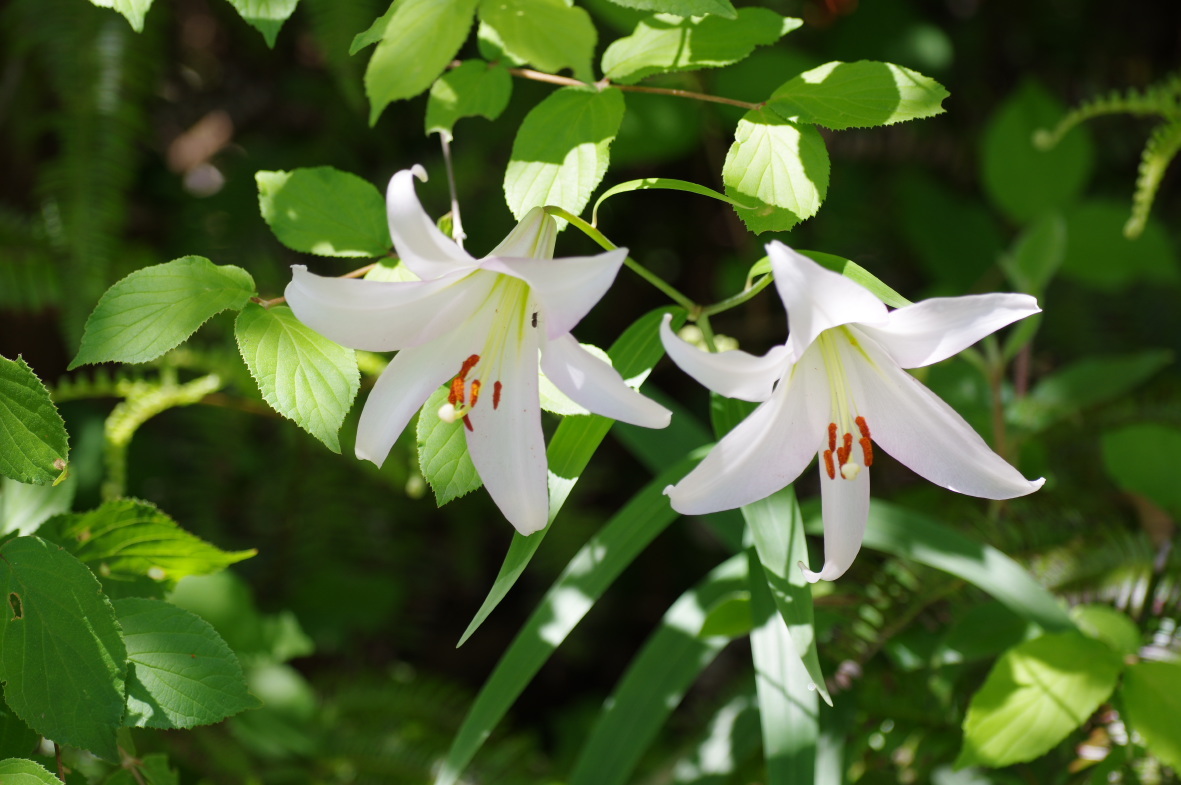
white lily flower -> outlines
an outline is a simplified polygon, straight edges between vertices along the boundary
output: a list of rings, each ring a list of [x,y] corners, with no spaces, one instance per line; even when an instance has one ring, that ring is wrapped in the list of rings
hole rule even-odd
[[[787,342],[758,357],[739,350],[708,354],[675,337],[666,318],[661,337],[669,356],[688,374],[720,395],[761,403],[751,414],[722,439],[696,469],[665,491],[677,512],[699,514],[740,507],[766,497],[793,482],[815,456],[819,455],[826,561],[818,573],[802,567],[809,582],[836,579],[848,569],[860,549],[868,517],[870,472],[875,444],[931,482],[966,495],[1005,500],[1038,490],[1045,480],[1028,481],[985,443],[961,416],[904,370],[942,361],[1002,327],[1041,310],[1031,295],[1002,293],[931,299],[891,311],[868,289],[821,266],[777,241],[767,246],[777,289],[787,310],[789,331]]]
[[[570,399],[593,413],[645,427],[667,427],[671,413],[626,385],[613,367],[584,350],[569,333],[610,287],[628,252],[619,249],[593,256],[552,259],[557,231],[555,220],[540,208],[532,209],[498,247],[481,260],[472,257],[438,230],[417,199],[412,178],[427,179],[419,166],[394,174],[386,194],[390,233],[402,263],[422,280],[405,283],[319,277],[296,264],[285,297],[300,321],[344,346],[371,351],[399,350],[373,388],[361,414],[355,454],[380,465],[415,412],[440,385],[451,381],[446,418],[463,422],[471,458],[493,500],[516,529],[526,535],[544,528],[548,521],[547,464],[540,416],[538,358],[542,372]]]

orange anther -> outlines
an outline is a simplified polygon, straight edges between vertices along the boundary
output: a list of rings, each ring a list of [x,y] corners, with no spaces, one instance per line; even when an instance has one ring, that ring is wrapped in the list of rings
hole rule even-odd
[[[825,450],[823,455],[826,471],[830,479],[835,479],[836,476],[832,450]]]
[[[864,458],[864,464],[867,469],[873,465],[873,450],[871,438],[863,437],[859,440]]]
[[[457,376],[452,380],[448,397],[448,401],[452,406],[462,405],[464,402],[464,382],[461,376]]]
[[[843,444],[837,451],[838,463],[843,466],[848,461],[852,448],[852,435],[848,433],[845,433],[843,439]]]
[[[470,431],[474,431],[474,428],[472,424],[468,415],[463,415],[463,422],[466,428]]]
[[[836,451],[837,427],[836,423],[830,423],[828,427],[828,449],[831,451]]]
[[[479,354],[472,354],[464,361],[457,378],[465,379],[468,372],[479,362],[480,358]]]
[[[477,379],[472,381],[470,387],[471,406],[474,407],[478,400],[480,390],[482,385],[481,381]]]
[[[864,416],[858,416],[855,420],[855,422],[858,427],[862,437],[865,439],[871,439],[871,434]]]
[[[494,383],[493,394],[493,409],[497,409],[500,401],[502,388],[502,384],[499,380]]]

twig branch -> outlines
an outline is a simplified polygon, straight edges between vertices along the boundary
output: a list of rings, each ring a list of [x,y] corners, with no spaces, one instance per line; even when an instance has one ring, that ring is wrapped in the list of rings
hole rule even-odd
[[[665,95],[734,106],[749,110],[760,109],[764,103],[754,103],[675,88],[665,88],[634,85],[614,84],[605,78],[593,84],[600,90],[613,86],[621,91]],[[564,86],[585,86],[586,83],[574,78],[551,74],[525,68],[510,68],[508,73],[522,78]],[[457,60],[452,66],[459,65]]]

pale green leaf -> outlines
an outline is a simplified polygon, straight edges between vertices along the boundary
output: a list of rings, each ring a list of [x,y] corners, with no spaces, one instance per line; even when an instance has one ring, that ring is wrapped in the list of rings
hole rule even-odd
[[[1175,468],[1181,461],[1181,428],[1152,423],[1138,423],[1105,432],[1101,438],[1103,462],[1109,475],[1124,489],[1143,496],[1167,510],[1174,516],[1181,516],[1181,488]]]
[[[299,321],[288,306],[277,306],[267,309],[250,303],[239,315],[235,324],[235,334],[240,352],[267,403],[321,441],[334,452],[340,453],[338,431],[358,392],[360,377],[355,352],[324,337]]]
[[[474,116],[481,116],[493,121],[506,109],[512,90],[512,78],[504,67],[491,65],[480,59],[464,61],[459,67],[449,70],[437,79],[431,87],[426,111],[425,130],[427,134],[438,132],[451,139],[454,126],[459,119]]]
[[[14,361],[0,356],[0,474],[17,481],[39,485],[50,485],[62,481],[65,476],[69,446],[64,422],[53,403],[45,386],[20,356]],[[0,528],[8,529],[8,524],[0,520]]]
[[[611,187],[600,195],[592,210],[591,225],[597,225],[597,213],[603,202],[612,196],[638,190],[659,189],[683,191],[716,199],[738,207],[753,207],[737,201],[712,189],[690,182],[667,178],[645,178],[625,182]]]
[[[1104,642],[1120,655],[1136,655],[1140,649],[1141,635],[1138,627],[1127,615],[1108,605],[1088,604],[1075,606],[1071,610],[1071,615],[1081,631],[1088,636]]]
[[[735,18],[737,13],[729,0],[610,0],[618,5],[639,10],[670,14],[685,17],[712,14],[731,19]]]
[[[479,15],[482,22],[495,31],[499,43],[510,57],[544,72],[555,73],[564,68],[570,67],[576,78],[586,82],[593,81],[594,77],[591,67],[591,60],[597,37],[594,25],[586,11],[563,0],[482,0],[479,7]]]
[[[86,566],[60,548],[35,537],[19,537],[0,546],[0,587],[5,599],[3,621],[0,625],[0,680],[5,686],[5,700],[9,708],[34,731],[63,744],[88,750],[108,761],[119,761],[115,731],[120,727],[124,709],[126,652],[110,602],[103,595],[97,578]]]
[[[179,729],[215,723],[260,703],[248,693],[242,669],[235,655],[209,623],[191,612],[159,600],[139,598],[115,600],[115,610],[122,629],[130,665],[127,682],[127,713],[123,721],[126,726],[162,729]]]
[[[736,207],[736,211],[751,232],[783,231],[816,214],[826,194],[829,178],[829,160],[824,141],[813,125],[791,123],[767,108],[748,112],[738,124],[734,141],[725,159],[723,175],[727,195],[739,202],[754,206],[750,208]]]
[[[689,18],[660,14],[640,21],[632,35],[614,41],[603,54],[602,67],[605,76],[615,82],[632,84],[652,74],[695,70],[725,66],[745,59],[758,46],[773,44],[784,35],[802,25],[802,20],[784,17],[765,8],[740,8],[732,19],[716,16]]]
[[[610,144],[618,131],[625,109],[622,93],[616,88],[602,89],[567,87],[554,92],[530,111],[522,123],[515,138],[504,182],[506,201],[518,221],[534,206],[557,205],[576,215],[582,211],[607,170]]]
[[[263,36],[269,47],[273,47],[279,31],[284,23],[292,14],[298,4],[298,0],[229,0],[245,21],[259,31]]]
[[[941,103],[949,94],[939,83],[914,71],[894,64],[872,61],[859,61],[851,63],[831,62],[797,76],[780,86],[767,101],[767,107],[787,119],[802,123],[812,123],[836,130],[887,125],[903,121],[936,115],[943,112]]]
[[[12,758],[0,761],[0,781],[7,785],[61,785],[61,781],[39,764],[27,759]]]
[[[698,635],[704,638],[722,636],[733,639],[747,636],[751,633],[754,623],[752,612],[751,593],[747,591],[738,591],[721,598],[709,608]]]
[[[152,0],[90,0],[93,4],[100,7],[111,8],[124,16],[134,31],[142,33],[145,16],[152,4]]]
[[[1178,732],[1178,719],[1181,715],[1181,664],[1174,662],[1146,662],[1133,663],[1126,671],[1121,692],[1124,709],[1124,718],[1141,737],[1150,752],[1176,771],[1181,771],[1181,736]]]
[[[396,0],[389,12],[375,23],[375,28],[380,26],[382,37],[367,67],[364,78],[365,90],[370,102],[370,123],[374,124],[389,102],[413,97],[428,89],[454,58],[469,33],[478,0]],[[367,34],[360,45],[365,45],[370,38]],[[354,50],[359,48],[358,41],[354,41]]]
[[[11,532],[30,534],[36,531],[41,524],[53,516],[70,511],[78,485],[75,475],[70,475],[57,485],[34,485],[0,477],[0,534]]]
[[[434,493],[437,505],[441,506],[482,486],[482,481],[475,468],[468,451],[465,429],[462,421],[446,422],[439,418],[438,411],[447,401],[450,391],[449,387],[441,387],[429,397],[420,412],[416,428],[416,439],[420,469]]]
[[[186,256],[166,263],[137,270],[115,284],[106,291],[87,320],[79,351],[70,365],[70,369],[86,364],[112,361],[134,363],[153,360],[186,340],[208,319],[226,309],[241,310],[255,292],[254,280],[244,269],[229,265],[219,266],[202,257]]]
[[[394,0],[384,14],[377,18],[369,28],[355,35],[349,49],[349,55],[354,55],[361,50],[382,40],[386,33],[389,23],[397,9],[398,1]]]
[[[64,549],[100,575],[106,586],[108,594],[118,594],[120,584],[144,591],[152,584],[158,584],[160,592],[173,587],[185,576],[211,574],[254,555],[254,550],[226,552],[182,529],[167,515],[149,503],[133,499],[119,499],[107,502],[91,512],[56,516],[39,529],[39,534]]]
[[[1174,283],[1178,281],[1178,256],[1170,233],[1160,221],[1150,217],[1139,237],[1130,241],[1123,233],[1123,223],[1126,217],[1126,204],[1114,201],[1088,201],[1071,207],[1065,214],[1067,241],[1066,252],[1062,262],[1061,275],[1087,285],[1107,295],[1118,293],[1138,282],[1159,283]]]
[[[1065,632],[1045,635],[1014,647],[999,658],[980,690],[972,698],[964,723],[964,743],[955,766],[978,765],[998,767],[1031,760],[1053,749],[1072,731],[1081,726],[1111,693],[1119,677],[1123,659],[1105,644],[1076,632]]]
[[[255,175],[262,217],[282,243],[293,250],[325,256],[342,257],[385,257],[391,245],[384,199],[379,191],[369,182],[352,174],[329,167],[315,167],[284,171],[257,171]]]
[[[382,282],[404,282],[422,280],[398,259],[388,258],[378,260],[376,264],[363,276],[364,280],[372,280]],[[362,353],[371,356],[377,356],[372,353]],[[384,370],[385,365],[381,365]],[[366,373],[370,373],[367,369]]]

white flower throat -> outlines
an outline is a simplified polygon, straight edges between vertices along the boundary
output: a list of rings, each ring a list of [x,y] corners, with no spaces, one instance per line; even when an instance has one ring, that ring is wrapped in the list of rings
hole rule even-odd
[[[831,410],[834,420],[827,426],[827,448],[821,453],[827,476],[835,481],[839,472],[840,477],[847,480],[854,480],[862,470],[872,466],[874,456],[870,429],[865,418],[859,414],[837,342],[843,338],[853,350],[862,351],[855,336],[845,326],[823,331],[816,340],[827,373],[831,398]],[[860,447],[861,464],[856,462],[855,446]]]

